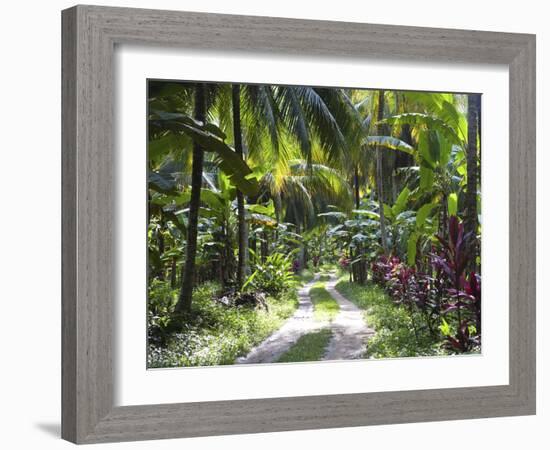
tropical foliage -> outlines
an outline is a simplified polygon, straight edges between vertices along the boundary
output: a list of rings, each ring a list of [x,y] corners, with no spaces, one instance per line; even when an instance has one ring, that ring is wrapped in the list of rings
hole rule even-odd
[[[148,87],[148,362],[150,367],[193,365],[230,364],[279,328],[297,306],[297,288],[325,266],[338,266],[344,278],[337,287],[362,309],[383,311],[384,320],[371,319],[377,332],[371,341],[373,348],[385,348],[382,339],[392,327],[398,331],[400,349],[372,352],[370,356],[445,354],[479,351],[481,344],[480,210],[480,95],[263,85],[150,81]],[[318,286],[311,291],[317,314],[331,320],[339,309],[326,290]],[[300,341],[296,355],[320,355],[331,334],[323,330]],[[382,295],[362,295],[375,289]],[[315,351],[303,346],[314,341]]]

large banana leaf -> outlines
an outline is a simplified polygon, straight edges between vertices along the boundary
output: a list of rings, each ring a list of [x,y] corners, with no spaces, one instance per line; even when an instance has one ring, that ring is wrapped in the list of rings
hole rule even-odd
[[[265,216],[274,217],[275,213],[275,210],[274,205],[272,200],[271,200],[266,204],[268,205],[254,204],[249,204],[245,205],[245,207],[250,213],[254,213],[263,215]]]
[[[394,216],[396,216],[400,213],[405,210],[411,191],[410,190],[406,185],[405,188],[401,191],[392,207],[392,211]]]
[[[178,228],[183,235],[186,235],[187,231],[187,219],[181,215],[179,215],[173,212],[169,211],[164,211],[163,213],[165,218],[172,221],[174,225]]]
[[[419,134],[418,145],[419,152],[424,163],[434,170],[440,161],[441,151],[440,145],[437,133],[431,130],[424,130]]]
[[[441,119],[455,130],[458,136],[466,143],[467,138],[467,122],[465,114],[461,113],[455,103],[455,96],[451,94],[427,92],[415,92],[409,91],[402,94],[409,102],[422,104],[430,114]]]
[[[414,148],[405,142],[397,138],[389,136],[367,136],[362,145],[366,145],[370,147],[378,147],[378,146],[393,150],[401,151],[410,154],[414,154]]]
[[[419,208],[419,209],[416,216],[416,227],[418,228],[422,227],[426,220],[430,214],[433,208],[435,208],[437,205],[433,203],[428,203]]]
[[[174,113],[168,113],[161,111],[154,111],[152,120],[157,123],[161,124],[168,129],[187,134],[206,151],[211,152],[215,152],[219,158],[219,166],[226,174],[237,188],[246,195],[251,196],[256,195],[259,189],[259,185],[257,181],[254,177],[248,177],[253,172],[246,163],[229,145],[224,142],[225,135],[215,124],[203,124],[184,114]]]
[[[212,190],[203,188],[201,191],[200,197],[201,201],[208,205],[210,208],[217,211],[223,209],[224,205],[224,201],[219,193]],[[189,196],[190,198],[190,191]]]
[[[180,134],[169,131],[156,139],[150,140],[148,144],[148,158],[153,161],[158,161],[167,154],[184,148],[189,138]]]
[[[170,205],[179,206],[185,205],[190,201],[191,195],[190,189],[185,191],[177,195],[156,194],[151,200],[151,203],[162,206]],[[202,188],[201,191],[200,198],[201,202],[205,203],[210,208],[214,210],[221,210],[224,206],[224,199],[221,194],[210,189]]]
[[[190,196],[189,192],[184,192],[178,195],[169,195],[161,193],[155,192],[150,201],[151,204],[162,206],[171,205],[180,206],[189,202]]]
[[[337,219],[344,219],[348,216],[345,213],[337,211],[329,211],[331,212],[326,212],[317,214],[318,217],[325,217]]]
[[[372,211],[368,210],[356,209],[352,211],[352,212],[357,215],[361,215],[366,216],[372,219],[378,220],[381,218],[380,217],[379,213]]]
[[[434,178],[435,178],[433,169],[429,167],[423,160],[419,169],[420,177],[420,186],[421,190],[426,190],[432,188],[434,183]]]
[[[418,113],[406,113],[404,114],[396,115],[383,120],[379,123],[386,123],[392,125],[402,125],[407,124],[413,126],[422,126],[430,130],[439,132],[450,144],[462,146],[463,142],[458,135],[456,131],[443,120],[437,117],[430,115]]]
[[[417,244],[419,236],[418,232],[414,232],[410,234],[410,235],[407,242],[407,262],[410,266],[414,266],[415,262],[416,262]]]
[[[456,193],[450,193],[448,197],[448,210],[449,216],[455,216],[457,215],[458,207],[458,197]]]
[[[149,188],[157,192],[168,194],[175,194],[176,190],[176,181],[172,174],[164,172],[159,172],[149,171],[147,177],[148,184]]]

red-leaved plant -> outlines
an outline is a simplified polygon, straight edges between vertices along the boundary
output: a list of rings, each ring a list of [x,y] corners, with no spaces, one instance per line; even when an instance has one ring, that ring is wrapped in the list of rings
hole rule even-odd
[[[464,226],[456,216],[450,216],[449,221],[449,236],[447,240],[438,235],[437,238],[441,246],[440,252],[431,255],[432,265],[444,275],[447,286],[443,295],[444,301],[441,305],[441,314],[445,316],[451,313],[456,313],[457,332],[453,337],[446,326],[441,328],[446,336],[446,348],[458,352],[467,352],[480,345],[481,321],[481,281],[479,275],[472,271],[466,279],[465,271],[470,256],[467,251],[466,243],[470,235],[464,233]]]
[[[397,257],[381,256],[371,264],[372,280],[386,289],[394,302],[407,308],[416,337],[422,329],[427,329],[435,337],[445,335],[444,347],[451,351],[458,353],[470,351],[481,345],[481,280],[479,274],[472,271],[466,276],[465,271],[469,261],[466,243],[469,236],[464,233],[464,226],[456,216],[450,216],[448,226],[448,239],[436,235],[437,243],[427,257],[421,271],[414,267],[409,267]],[[423,325],[416,322],[423,316]]]

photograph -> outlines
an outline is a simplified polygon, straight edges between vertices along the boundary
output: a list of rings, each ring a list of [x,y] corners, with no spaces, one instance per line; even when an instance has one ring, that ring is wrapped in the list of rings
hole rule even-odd
[[[147,338],[147,369],[275,363],[294,363],[415,357],[451,357],[481,354],[481,191],[481,93],[434,92],[358,87],[308,86],[205,81],[148,79],[146,92],[147,112],[147,176],[144,199],[147,203]]]

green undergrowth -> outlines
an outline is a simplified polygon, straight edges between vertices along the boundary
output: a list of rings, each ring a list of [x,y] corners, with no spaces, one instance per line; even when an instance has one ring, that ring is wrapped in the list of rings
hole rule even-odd
[[[309,333],[300,337],[296,343],[285,353],[281,356],[277,362],[295,362],[316,361],[321,360],[332,337],[332,332],[328,327],[315,332]]]
[[[318,321],[330,321],[335,318],[339,311],[339,306],[337,302],[324,287],[324,283],[318,281],[311,289],[309,293],[314,307],[314,318]]]
[[[371,284],[363,286],[350,282],[342,277],[336,285],[336,289],[349,300],[364,310],[364,316],[367,324],[375,329],[375,334],[368,340],[366,358],[381,358],[423,356],[432,356],[445,353],[440,349],[440,343],[432,338],[428,332],[418,332],[418,337],[415,333],[411,317],[405,308],[393,302],[381,287]]]
[[[233,364],[236,358],[246,354],[254,346],[260,343],[283,324],[294,312],[298,305],[297,295],[294,289],[285,291],[276,298],[267,297],[268,310],[245,306],[233,307],[226,306],[214,299],[218,293],[219,285],[209,282],[194,289],[192,312],[181,326],[167,337],[163,345],[149,341],[148,350],[148,368],[220,365]],[[158,292],[153,289],[150,293],[150,301],[155,301],[155,295],[166,295],[166,287]],[[175,303],[177,296],[177,289],[169,292],[171,302]],[[149,317],[150,323],[154,322],[154,317]]]

